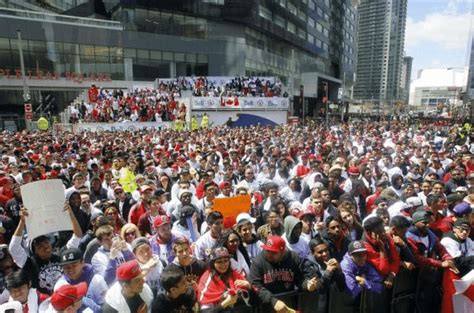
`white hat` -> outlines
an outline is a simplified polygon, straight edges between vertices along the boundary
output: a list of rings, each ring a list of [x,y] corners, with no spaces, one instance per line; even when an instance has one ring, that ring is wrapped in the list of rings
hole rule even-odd
[[[421,199],[418,197],[411,197],[407,198],[405,202],[413,207],[421,206],[423,204]]]
[[[252,224],[256,222],[256,220],[255,218],[250,216],[248,213],[240,213],[236,218],[236,223],[238,224],[243,221],[246,220],[252,223]]]

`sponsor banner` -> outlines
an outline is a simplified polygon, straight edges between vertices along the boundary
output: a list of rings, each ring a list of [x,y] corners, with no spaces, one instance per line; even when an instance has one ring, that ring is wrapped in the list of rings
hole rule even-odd
[[[217,109],[221,108],[226,109],[243,109],[241,108],[258,109],[272,108],[283,109],[288,109],[289,105],[289,101],[288,98],[276,97],[269,98],[265,97],[221,97],[223,98],[215,97],[193,97],[191,101],[193,109]]]
[[[287,123],[287,111],[281,110],[262,110],[264,109],[250,111],[240,110],[218,110],[210,109],[208,110],[192,111],[190,115],[195,115],[199,122],[199,124],[205,112],[207,114],[210,125],[226,125],[230,117],[234,126],[239,126],[258,125],[256,124],[265,125],[271,124],[284,125]]]
[[[78,133],[86,131],[97,132],[109,131],[113,132],[128,131],[136,131],[146,129],[162,129],[171,128],[171,122],[123,122],[121,123],[89,123],[73,124],[73,132]]]

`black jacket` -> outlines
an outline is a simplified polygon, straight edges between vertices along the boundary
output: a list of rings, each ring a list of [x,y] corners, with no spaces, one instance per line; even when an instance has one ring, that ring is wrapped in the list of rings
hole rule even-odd
[[[275,264],[268,262],[265,258],[265,251],[263,251],[253,261],[248,278],[257,293],[263,304],[269,304],[273,307],[278,300],[274,295],[294,291],[296,287],[301,290],[306,289],[307,280],[308,276],[305,272],[305,260],[299,257],[295,252],[287,251],[280,262]]]
[[[132,206],[136,204],[135,200],[128,194],[127,194],[120,213],[121,213],[123,219],[127,221],[128,221],[129,213],[131,209]],[[118,208],[119,208],[119,199],[116,199],[115,202]]]

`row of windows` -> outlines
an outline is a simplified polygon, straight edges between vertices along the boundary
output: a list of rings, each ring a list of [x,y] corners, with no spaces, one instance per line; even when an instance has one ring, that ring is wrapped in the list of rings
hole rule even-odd
[[[125,29],[135,31],[187,37],[193,38],[206,39],[208,38],[208,29],[207,20],[195,17],[196,16],[189,16],[152,10],[136,9],[128,9],[128,8],[117,12],[113,17],[113,19],[122,21],[125,27]]]
[[[208,63],[208,56],[203,54],[189,53],[180,52],[162,51],[151,50],[139,49],[135,49],[125,48],[124,53],[125,58],[140,59],[145,60],[143,59],[170,61],[179,62],[202,63]]]
[[[296,35],[302,39],[307,41],[312,44],[315,44],[315,40],[313,35],[307,34],[305,30],[297,27],[293,22],[287,21],[282,17],[276,14],[272,14],[272,12],[268,9],[263,6],[259,6],[259,15],[265,19],[272,21],[276,25],[287,30],[289,32]],[[308,20],[308,26],[311,28],[316,30],[322,34],[327,37],[329,36],[329,30],[320,23],[309,17]],[[319,45],[317,43],[317,47],[324,48],[323,44]]]

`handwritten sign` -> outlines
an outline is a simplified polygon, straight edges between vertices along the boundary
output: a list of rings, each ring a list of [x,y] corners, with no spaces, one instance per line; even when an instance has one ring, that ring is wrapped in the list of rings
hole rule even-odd
[[[218,211],[222,213],[224,217],[224,228],[230,228],[235,224],[237,215],[240,213],[249,213],[251,206],[251,195],[242,195],[240,196],[231,197],[225,198],[218,198],[214,199],[213,208],[214,211]]]
[[[29,239],[31,240],[39,236],[53,232],[68,230],[72,230],[71,222],[68,213],[63,211],[65,200],[63,184],[61,180],[55,179],[34,182],[21,186],[22,197],[24,206],[28,209],[29,215],[26,220],[26,225]]]

